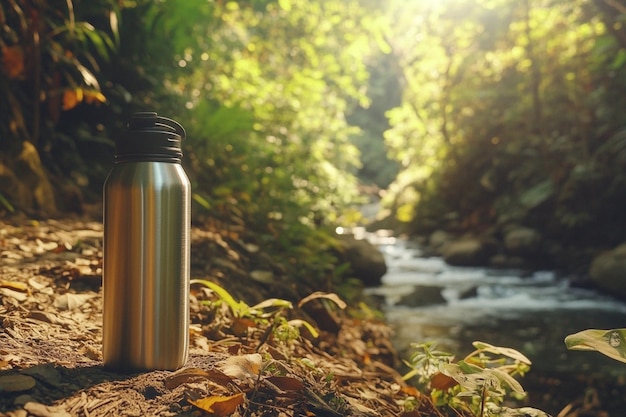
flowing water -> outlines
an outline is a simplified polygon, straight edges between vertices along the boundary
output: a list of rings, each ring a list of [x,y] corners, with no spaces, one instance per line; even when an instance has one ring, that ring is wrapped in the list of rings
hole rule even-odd
[[[548,270],[526,274],[521,271],[453,267],[436,257],[424,257],[419,247],[411,242],[391,237],[370,237],[384,254],[388,268],[381,287],[369,289],[370,295],[380,298],[388,322],[395,331],[394,344],[405,358],[412,342],[437,341],[439,349],[454,353],[459,358],[473,349],[471,343],[476,340],[513,348],[525,354],[533,363],[532,369],[543,372],[582,373],[620,378],[626,376],[626,366],[595,352],[567,351],[564,342],[565,336],[589,328],[604,329],[626,327],[626,303],[595,291],[572,287],[567,280]],[[438,304],[416,305],[403,301],[407,295],[421,290],[426,291],[425,287],[441,289]]]

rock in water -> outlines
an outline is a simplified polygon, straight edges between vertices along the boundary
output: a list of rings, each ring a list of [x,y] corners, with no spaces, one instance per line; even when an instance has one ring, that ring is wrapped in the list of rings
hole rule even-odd
[[[413,292],[402,297],[398,303],[399,305],[403,305],[411,307],[420,307],[424,306],[446,304],[447,300],[443,297],[442,292],[443,288],[438,286],[420,285],[421,286],[416,286]]]
[[[463,239],[449,243],[442,250],[444,260],[450,265],[457,266],[482,266],[487,264],[489,259],[493,255],[494,249],[490,243],[477,238],[463,238]]]
[[[508,253],[514,255],[519,255],[523,256],[534,255],[539,252],[540,244],[542,239],[540,234],[536,230],[525,227],[515,227],[517,228],[512,228],[505,234],[504,241],[505,247]]]
[[[626,243],[610,251],[599,255],[593,261],[590,268],[590,275],[592,280],[598,288],[618,297],[626,299]]]
[[[341,260],[350,264],[352,275],[356,278],[360,279],[367,287],[380,286],[382,276],[387,272],[387,268],[385,260],[382,254],[377,247],[365,239],[357,240],[353,236],[345,235],[340,236],[341,250],[340,256]]]

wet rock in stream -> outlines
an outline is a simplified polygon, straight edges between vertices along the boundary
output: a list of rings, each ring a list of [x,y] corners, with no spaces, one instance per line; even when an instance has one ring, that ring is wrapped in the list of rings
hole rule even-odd
[[[436,286],[423,286],[416,286],[412,292],[401,297],[397,304],[412,307],[418,307],[432,305],[445,304],[446,300],[442,294],[442,287]]]

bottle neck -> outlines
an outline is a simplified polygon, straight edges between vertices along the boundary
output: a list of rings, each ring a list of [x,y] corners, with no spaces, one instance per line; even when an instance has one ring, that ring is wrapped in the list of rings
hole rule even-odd
[[[121,154],[115,155],[115,164],[134,162],[157,162],[172,163],[181,165],[182,161],[180,157],[170,155],[154,154],[148,154],[142,153],[140,154]]]
[[[180,164],[182,159],[182,141],[185,136],[185,130],[177,121],[158,116],[155,112],[142,112],[134,114],[128,124],[128,129],[117,138],[115,157],[116,163],[123,162],[167,162]]]

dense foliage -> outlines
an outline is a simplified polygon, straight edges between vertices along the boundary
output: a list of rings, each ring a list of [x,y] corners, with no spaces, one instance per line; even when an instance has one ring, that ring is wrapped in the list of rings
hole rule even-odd
[[[152,109],[181,121],[187,128],[186,163],[194,184],[195,212],[233,219],[259,232],[268,242],[293,251],[326,240],[315,231],[320,226],[353,221],[344,209],[360,201],[358,182],[391,188],[387,201],[398,219],[420,233],[443,227],[457,231],[483,231],[494,225],[523,224],[540,230],[556,242],[580,241],[606,247],[619,243],[626,231],[626,217],[621,209],[626,203],[624,85],[626,78],[626,30],[623,26],[626,7],[623,1],[593,0],[468,0],[379,2],[366,0],[171,0],[165,1],[9,0],[0,5],[0,68],[0,207],[5,210],[81,209],[72,198],[97,200],[113,154],[113,140],[132,111]]]
[[[403,103],[388,113],[392,127],[386,134],[387,144],[404,169],[394,184],[397,208],[402,220],[411,222],[414,231],[427,232],[443,226],[460,231],[479,231],[493,225],[523,224],[540,230],[555,241],[610,246],[621,242],[626,231],[626,217],[621,209],[626,202],[624,113],[626,64],[623,20],[626,9],[623,1],[585,0],[482,0],[470,1],[450,0],[445,2],[414,2],[412,13],[407,13],[404,1],[391,6],[398,31],[392,44],[401,64],[405,85]]]
[[[0,206],[8,211],[37,209],[42,216],[61,210],[82,209],[81,204],[70,205],[68,195],[79,193],[78,197],[99,201],[101,187],[112,162],[115,138],[132,112],[150,110],[178,120],[186,127],[185,165],[193,183],[196,221],[207,217],[255,231],[262,245],[275,248],[290,263],[304,262],[321,279],[333,279],[330,232],[335,224],[355,218],[346,209],[360,200],[355,173],[360,166],[359,153],[351,139],[361,131],[346,120],[350,111],[369,107],[367,55],[386,45],[381,35],[382,22],[372,6],[360,1],[257,0],[245,1],[197,0],[141,1],[11,1],[0,9],[2,32],[2,87],[0,129],[4,154],[0,161]],[[27,184],[20,179],[24,164],[31,172]],[[22,198],[35,190],[34,198]]]

